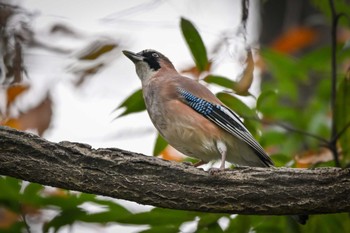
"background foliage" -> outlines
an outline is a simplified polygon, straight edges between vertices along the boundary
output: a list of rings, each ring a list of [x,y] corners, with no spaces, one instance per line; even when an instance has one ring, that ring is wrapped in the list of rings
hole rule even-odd
[[[204,82],[208,87],[219,86],[222,91],[216,94],[220,100],[240,115],[249,129],[271,156],[277,166],[308,168],[323,166],[334,166],[333,156],[329,148],[331,137],[332,120],[336,122],[338,133],[338,149],[340,153],[340,166],[349,168],[350,160],[350,104],[349,41],[339,36],[336,49],[337,66],[339,71],[337,75],[336,114],[332,113],[329,104],[331,97],[331,48],[329,44],[314,46],[319,36],[316,29],[305,26],[290,27],[272,43],[264,46],[259,52],[259,56],[248,49],[245,72],[238,81],[231,78],[211,73],[211,62],[208,50],[195,26],[189,20],[182,18],[179,25],[196,65],[185,71],[192,76]],[[312,216],[306,226],[300,226],[286,216],[239,216],[223,214],[211,214],[155,208],[148,212],[135,214],[113,201],[93,195],[57,189],[48,189],[43,186],[14,179],[10,177],[0,177],[0,232],[12,232],[31,231],[28,220],[40,222],[48,210],[55,210],[51,220],[43,223],[42,230],[56,232],[62,228],[79,223],[107,224],[114,223],[150,226],[145,232],[179,232],[184,223],[193,222],[197,223],[196,232],[346,232],[350,232],[350,219],[348,213]],[[46,124],[35,124],[40,135],[46,130],[51,116],[49,95],[42,103],[16,118],[10,117],[7,112],[3,113],[1,124],[25,130],[39,114],[47,116]],[[119,117],[146,110],[141,90],[137,90],[122,102],[117,109],[124,109]],[[100,56],[113,50],[118,44],[106,42],[91,47],[90,52],[80,55],[79,60],[94,60]],[[155,143],[154,155],[173,160],[191,160],[182,157],[168,147],[162,138],[158,137]],[[253,57],[255,57],[255,66],[262,71],[261,93],[254,97],[250,92],[253,74]],[[7,108],[11,107],[15,99],[30,87],[18,84],[9,86],[7,90]],[[314,5],[327,17],[328,25],[331,21],[329,1],[314,1]],[[92,74],[105,65],[103,61],[81,72],[77,84],[87,75]],[[335,1],[336,12],[343,12],[349,16],[346,1]],[[349,33],[349,22],[341,19],[339,31]],[[248,106],[242,99],[253,98],[257,101],[254,106]],[[100,209],[96,212],[91,212],[85,207],[87,203]],[[15,79],[8,79],[8,82],[21,80],[16,72]],[[22,67],[16,67],[22,71]]]

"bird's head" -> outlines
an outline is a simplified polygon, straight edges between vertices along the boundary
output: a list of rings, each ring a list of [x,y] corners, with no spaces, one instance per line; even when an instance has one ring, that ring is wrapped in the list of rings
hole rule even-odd
[[[123,50],[123,54],[129,58],[135,65],[137,75],[138,75],[142,82],[147,80],[157,73],[159,70],[164,69],[171,69],[175,70],[175,69],[170,60],[162,54],[154,50],[149,49],[136,53],[130,52],[132,51]]]

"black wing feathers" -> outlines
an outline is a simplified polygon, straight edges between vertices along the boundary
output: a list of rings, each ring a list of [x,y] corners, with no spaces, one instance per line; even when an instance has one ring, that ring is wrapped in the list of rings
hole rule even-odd
[[[256,153],[256,154],[266,166],[273,166],[273,162],[261,146],[253,137],[250,133],[245,127],[237,115],[231,110],[223,106],[216,105],[216,108],[213,108],[213,111],[206,117],[226,131],[230,133],[243,141],[249,145]]]

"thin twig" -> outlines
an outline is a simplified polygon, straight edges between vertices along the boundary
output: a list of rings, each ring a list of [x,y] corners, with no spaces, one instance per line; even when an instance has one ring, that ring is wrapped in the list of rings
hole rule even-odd
[[[337,29],[337,25],[340,15],[337,15],[334,4],[333,0],[329,0],[331,11],[332,24],[331,27],[331,103],[332,119],[331,132],[330,143],[329,147],[332,152],[333,157],[335,162],[335,166],[340,167],[339,156],[336,143],[337,140],[331,140],[337,138],[337,134],[336,119],[337,119],[336,112],[336,96],[337,74],[336,51]]]
[[[346,132],[346,131],[350,126],[350,120],[339,133],[337,133],[336,137],[331,140],[335,142]]]
[[[247,23],[249,15],[249,0],[242,0],[241,3],[241,22],[242,28],[239,29],[239,32],[242,33],[245,45],[247,42]],[[249,47],[248,45],[247,47]]]
[[[246,30],[246,26],[249,14],[249,0],[242,0],[241,5],[242,3],[242,13],[241,22],[245,30]]]
[[[281,122],[271,122],[266,120],[262,120],[258,118],[254,117],[244,117],[245,119],[254,120],[263,123],[263,124],[274,125],[278,126],[288,131],[295,133],[301,134],[315,139],[325,144],[322,146],[328,147],[329,143],[330,142],[326,139],[322,137],[300,129],[295,128],[291,126],[285,124]]]
[[[327,146],[329,143],[330,142],[326,139],[322,137],[315,134],[313,134],[309,132],[299,129],[293,127],[279,122],[274,123],[274,124],[291,132],[301,134],[305,136],[307,136],[315,139],[324,143],[325,145],[323,146]]]
[[[22,218],[26,229],[27,231],[27,233],[31,233],[30,227],[29,226],[26,220],[25,214],[22,212],[21,215]]]

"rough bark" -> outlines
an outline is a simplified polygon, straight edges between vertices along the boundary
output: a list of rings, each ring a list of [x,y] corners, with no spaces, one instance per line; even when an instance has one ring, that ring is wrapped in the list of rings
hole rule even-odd
[[[0,174],[46,185],[129,200],[144,204],[152,205],[167,208],[211,212],[264,215],[311,214],[346,212],[350,212],[350,169],[330,168],[306,169],[276,168],[241,168],[222,172],[212,175],[207,172],[189,165],[173,162],[115,148],[93,149],[88,145],[69,142],[53,143],[34,135],[18,131],[5,127],[0,127]]]

